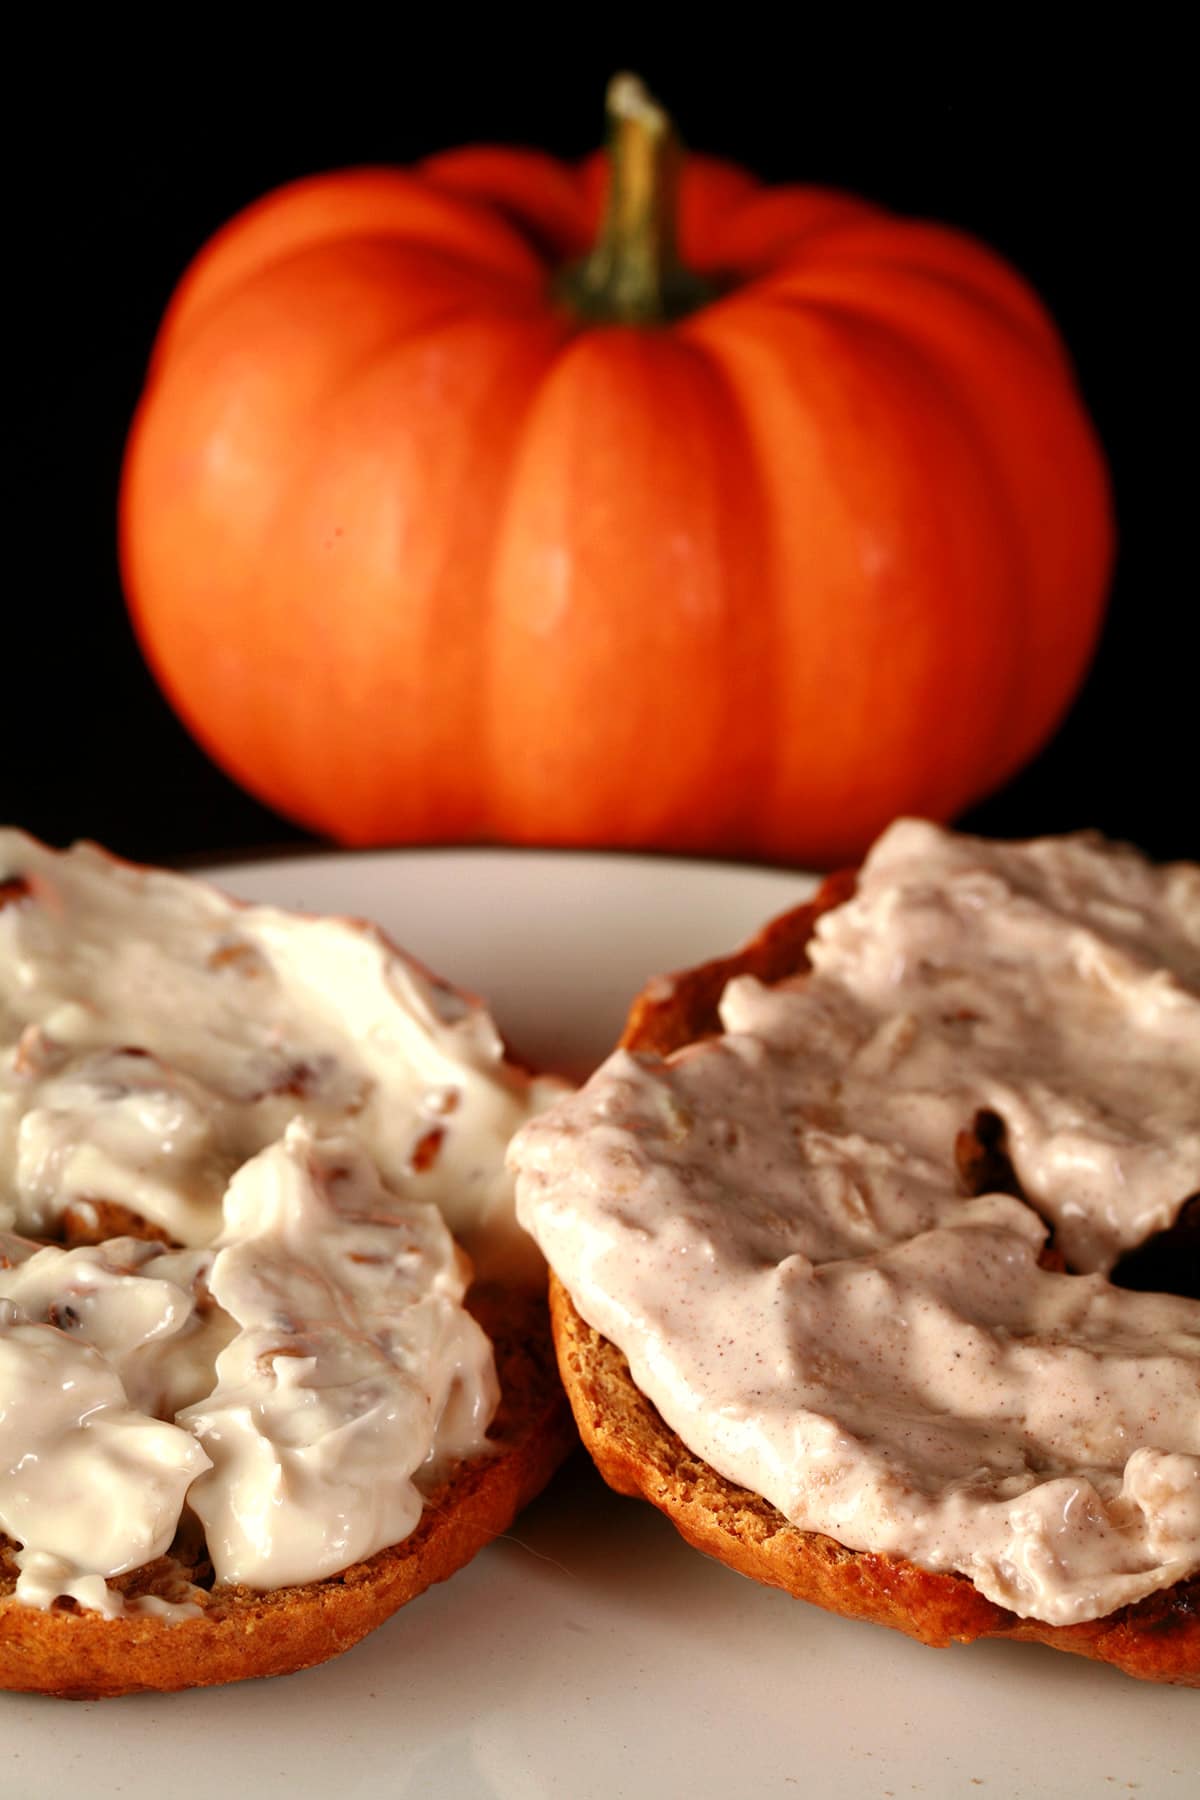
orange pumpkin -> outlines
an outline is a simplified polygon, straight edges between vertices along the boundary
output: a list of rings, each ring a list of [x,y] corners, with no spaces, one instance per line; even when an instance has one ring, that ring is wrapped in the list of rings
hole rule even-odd
[[[122,496],[122,554],[129,605],[149,661],[191,730],[236,779],[283,812],[346,843],[480,840],[712,850],[823,864],[851,859],[897,811],[948,818],[1011,775],[1051,733],[1082,678],[1098,630],[1113,550],[1107,473],[1056,331],[1028,287],[996,256],[959,234],[814,187],[764,188],[738,167],[693,155],[678,174],[669,124],[633,81],[613,83],[613,152],[576,168],[518,149],[465,149],[434,157],[412,172],[368,168],[304,180],[265,198],[218,234],[185,276],[165,320],[130,440]]]

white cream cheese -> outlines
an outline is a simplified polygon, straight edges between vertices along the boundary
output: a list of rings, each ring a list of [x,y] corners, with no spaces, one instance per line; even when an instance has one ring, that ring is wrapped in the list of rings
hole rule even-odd
[[[819,921],[809,976],[770,988],[744,976],[729,985],[721,1008],[726,1034],[665,1059],[617,1053],[578,1094],[522,1129],[510,1149],[520,1212],[586,1320],[626,1352],[635,1381],[694,1452],[798,1523],[846,1544],[969,1575],[982,1593],[1019,1614],[1063,1624],[1101,1616],[1200,1569],[1200,1304],[1115,1288],[1104,1276],[1122,1250],[1168,1224],[1200,1183],[1200,871],[1183,865],[1156,871],[1131,852],[1076,838],[1013,846],[963,839],[916,822],[899,822],[870,853],[855,898]],[[981,1110],[999,1114],[1022,1192],[1057,1234],[1071,1275],[1038,1266],[1047,1230],[1028,1204],[1003,1194],[963,1198],[954,1143]]]
[[[301,1115],[319,1129],[351,1128],[390,1186],[435,1203],[482,1273],[537,1275],[539,1264],[513,1219],[512,1188],[503,1163],[507,1140],[532,1109],[562,1090],[559,1082],[529,1080],[504,1059],[501,1039],[483,1007],[433,977],[367,925],[236,904],[202,882],[120,863],[89,844],[56,855],[17,831],[0,831],[0,877],[8,876],[9,901],[0,909],[0,1040],[12,1046],[0,1064],[0,1199],[17,1229],[44,1233],[71,1203],[100,1199],[125,1204],[186,1245],[209,1244],[221,1228],[221,1202],[228,1179],[247,1158],[279,1139],[291,1118]]]
[[[318,1579],[407,1536],[421,1514],[421,1488],[458,1457],[482,1454],[498,1394],[490,1346],[462,1304],[471,1271],[447,1223],[488,1276],[538,1281],[541,1259],[517,1226],[502,1152],[513,1129],[562,1085],[530,1080],[513,1068],[483,1007],[433,978],[366,925],[240,906],[199,882],[121,864],[88,844],[57,855],[18,832],[0,832],[0,1078],[0,1225],[38,1237],[134,1213],[183,1247],[123,1237],[72,1249],[0,1236],[0,1528],[20,1546],[18,1600],[45,1607],[61,1595],[112,1615],[122,1598],[104,1582],[167,1551],[186,1500],[204,1522],[217,1580],[266,1588]]]
[[[213,1467],[192,1485],[188,1500],[203,1524],[217,1580],[268,1589],[318,1579],[408,1536],[419,1520],[423,1501],[416,1480],[425,1462],[480,1454],[499,1396],[489,1339],[462,1306],[470,1271],[434,1207],[395,1203],[352,1138],[317,1139],[297,1120],[283,1140],[243,1167],[230,1183],[210,1283],[214,1299],[241,1329],[217,1359],[214,1391],[176,1417],[206,1449]]]
[[[169,1549],[189,1484],[208,1466],[208,1458],[193,1437],[173,1424],[151,1419],[130,1406],[118,1374],[98,1351],[50,1325],[28,1322],[10,1300],[0,1300],[0,1528],[20,1545],[17,1599],[45,1605],[60,1593],[109,1614],[121,1611],[119,1596],[104,1587],[104,1578],[141,1566]],[[47,1558],[57,1563],[54,1593],[46,1593]]]

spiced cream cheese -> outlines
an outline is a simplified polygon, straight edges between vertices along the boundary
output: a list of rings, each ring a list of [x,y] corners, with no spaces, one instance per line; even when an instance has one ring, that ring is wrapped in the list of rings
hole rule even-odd
[[[57,854],[14,831],[0,833],[0,1523],[17,1548],[17,1600],[46,1607],[60,1596],[113,1615],[124,1605],[109,1580],[167,1553],[185,1513],[201,1522],[217,1581],[264,1589],[319,1579],[408,1536],[421,1514],[423,1492],[457,1458],[481,1454],[498,1395],[491,1345],[462,1303],[472,1271],[452,1232],[490,1276],[537,1279],[537,1254],[517,1227],[502,1153],[510,1134],[561,1085],[528,1080],[508,1062],[484,1009],[429,975],[366,925],[236,904],[200,882],[123,865],[90,845]],[[102,1238],[114,1221],[158,1234]],[[101,1235],[75,1249],[39,1239]],[[181,1611],[146,1596],[142,1610]]]
[[[1133,852],[1083,836],[1015,845],[982,842],[902,820],[867,857],[854,898],[818,920],[808,975],[768,987],[747,976],[729,983],[721,1007],[724,1034],[665,1058],[617,1052],[580,1092],[523,1128],[510,1148],[520,1212],[585,1319],[626,1353],[634,1380],[694,1453],[801,1525],[858,1550],[897,1554],[933,1571],[961,1571],[988,1597],[1019,1614],[1059,1625],[1099,1617],[1200,1570],[1200,1303],[1177,1296],[1124,1291],[1106,1278],[1121,1252],[1168,1225],[1200,1187],[1200,868],[1150,866]],[[999,1118],[1020,1193],[964,1194],[954,1146],[982,1112]],[[1043,1266],[1048,1225],[1070,1273]]]

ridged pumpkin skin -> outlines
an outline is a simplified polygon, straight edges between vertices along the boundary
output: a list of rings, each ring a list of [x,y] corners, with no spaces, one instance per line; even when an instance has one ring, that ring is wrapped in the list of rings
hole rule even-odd
[[[130,609],[149,661],[192,732],[235,778],[284,813],[347,844],[487,840],[721,851],[821,865],[852,859],[898,811],[948,818],[1007,778],[1048,738],[1081,680],[1098,632],[1113,550],[1107,473],[1056,331],[1028,287],[997,257],[961,235],[819,189],[762,187],[737,167],[693,156],[682,174],[679,248],[691,269],[719,277],[721,296],[670,326],[585,325],[550,294],[551,273],[587,250],[598,225],[607,173],[601,157],[574,169],[537,153],[482,148],[439,155],[412,172],[366,169],[305,180],[267,197],[221,231],[185,275],[164,323],[128,448],[122,495],[122,558]]]

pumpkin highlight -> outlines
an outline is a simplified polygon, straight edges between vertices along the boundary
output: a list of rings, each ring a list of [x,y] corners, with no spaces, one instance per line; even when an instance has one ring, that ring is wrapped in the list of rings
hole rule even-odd
[[[1114,548],[1106,467],[1054,328],[1030,290],[999,258],[959,234],[818,189],[762,187],[740,169],[695,155],[680,166],[668,123],[637,88],[615,86],[615,175],[602,155],[575,169],[530,151],[471,149],[435,156],[411,173],[368,168],[304,180],[267,197],[222,230],[187,272],[164,321],[129,442],[121,497],[122,564],[130,608],[144,651],[173,704],[210,754],[250,790],[286,814],[347,844],[491,840],[712,851],[821,865],[853,859],[898,811],[947,819],[1010,776],[1047,739],[1081,682],[1099,627]]]

